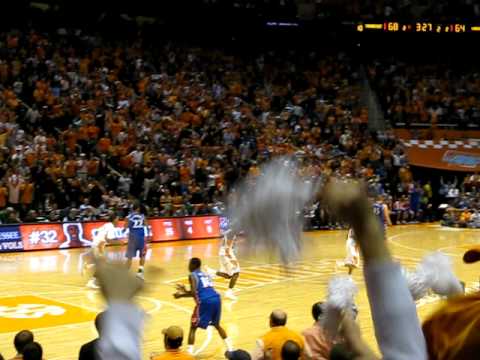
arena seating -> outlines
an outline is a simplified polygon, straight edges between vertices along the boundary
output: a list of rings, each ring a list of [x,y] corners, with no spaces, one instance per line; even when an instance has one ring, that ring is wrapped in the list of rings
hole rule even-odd
[[[261,163],[276,155],[295,154],[302,159],[305,174],[309,176],[340,174],[369,178],[376,175],[383,179],[392,168],[391,154],[397,145],[391,134],[382,138],[372,137],[366,129],[369,114],[360,103],[360,89],[354,65],[347,57],[304,54],[258,54],[250,58],[234,57],[221,51],[166,47],[155,52],[142,47],[137,43],[123,43],[114,47],[105,46],[102,39],[64,29],[56,34],[5,32],[1,40],[6,44],[0,66],[0,80],[2,84],[0,142],[4,164],[1,170],[0,207],[7,210],[2,218],[4,222],[46,220],[90,220],[100,218],[110,209],[121,213],[133,198],[141,199],[154,216],[200,215],[212,212],[239,178],[248,173],[257,173]]]

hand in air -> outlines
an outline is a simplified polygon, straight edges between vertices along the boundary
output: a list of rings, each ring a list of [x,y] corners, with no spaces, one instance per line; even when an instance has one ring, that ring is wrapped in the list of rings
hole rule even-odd
[[[334,179],[329,182],[324,189],[323,198],[325,204],[331,212],[338,216],[343,220],[350,222],[356,218],[356,217],[364,215],[363,211],[369,207],[369,204],[365,188],[360,182],[349,180],[344,180]]]

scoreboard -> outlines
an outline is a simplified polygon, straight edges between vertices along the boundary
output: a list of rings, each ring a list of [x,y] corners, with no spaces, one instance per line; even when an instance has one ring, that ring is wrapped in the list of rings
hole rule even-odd
[[[456,34],[461,33],[480,32],[480,25],[461,23],[445,23],[423,22],[404,22],[386,21],[382,23],[356,23],[356,32],[374,32],[397,33],[452,33]]]

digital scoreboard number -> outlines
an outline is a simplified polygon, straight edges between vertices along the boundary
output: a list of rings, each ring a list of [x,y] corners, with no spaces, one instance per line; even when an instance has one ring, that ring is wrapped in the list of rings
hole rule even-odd
[[[403,32],[416,33],[457,33],[480,32],[480,25],[474,25],[463,23],[450,23],[446,24],[427,22],[421,22],[407,23],[386,21],[382,23],[361,23],[356,25],[356,31],[358,32],[371,31],[399,33]]]

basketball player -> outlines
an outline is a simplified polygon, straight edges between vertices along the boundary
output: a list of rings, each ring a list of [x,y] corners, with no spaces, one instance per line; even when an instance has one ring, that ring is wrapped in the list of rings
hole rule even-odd
[[[111,214],[108,219],[108,222],[103,225],[99,228],[96,231],[93,235],[92,248],[92,255],[97,258],[105,256],[105,248],[109,240],[115,239],[115,225],[118,218],[113,214]],[[93,289],[99,288],[95,277],[92,277],[88,282],[86,286]],[[86,263],[84,271],[92,269],[95,265],[91,263]]]
[[[239,277],[240,273],[240,266],[235,254],[235,247],[237,238],[232,229],[228,229],[223,232],[223,237],[219,252],[220,268],[218,271],[216,271],[207,267],[207,271],[211,277],[215,275],[229,280],[229,287],[224,296],[232,300],[237,300],[237,298],[233,292],[233,289]]]
[[[384,236],[386,240],[386,232],[387,226],[391,226],[392,224],[390,218],[388,209],[387,205],[383,202],[383,198],[379,195],[373,205],[373,211],[375,215],[378,219],[381,226],[384,232]]]
[[[146,243],[145,236],[146,238],[145,230],[148,225],[145,216],[139,203],[135,203],[134,208],[126,218],[125,229],[129,230],[126,258],[127,256],[127,268],[130,269],[132,262],[132,258],[136,257],[138,252],[140,257],[140,262],[137,276],[142,279],[144,278],[144,270],[146,251]]]
[[[354,269],[360,267],[360,257],[359,248],[355,240],[355,235],[353,229],[349,229],[347,237],[346,246],[347,256],[345,260],[345,265],[348,269],[348,274],[351,275]]]
[[[192,258],[189,262],[189,268],[190,274],[189,276],[190,290],[186,289],[185,285],[181,284],[177,285],[177,292],[173,295],[176,299],[184,297],[193,297],[196,304],[192,318],[188,341],[188,351],[192,354],[194,354],[195,333],[198,328],[205,329],[211,325],[215,327],[221,337],[224,341],[228,351],[233,351],[232,345],[225,331],[220,325],[221,311],[221,299],[219,294],[213,287],[213,283],[211,277],[207,274],[201,271],[201,260],[198,258]]]

